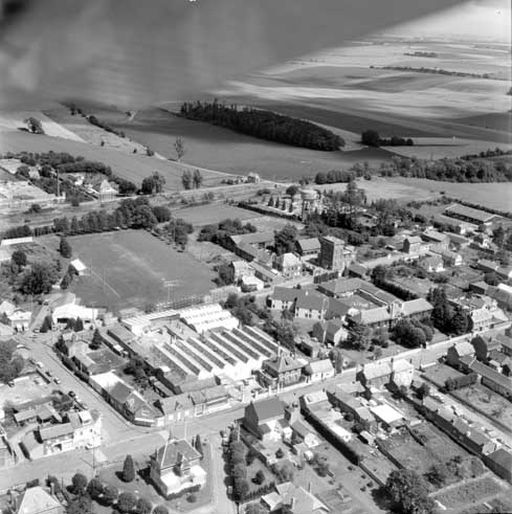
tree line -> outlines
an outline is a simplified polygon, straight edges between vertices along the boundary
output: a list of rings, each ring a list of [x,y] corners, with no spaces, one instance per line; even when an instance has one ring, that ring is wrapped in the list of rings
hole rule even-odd
[[[213,102],[184,102],[180,109],[180,115],[188,119],[206,122],[259,138],[289,145],[324,151],[336,151],[345,144],[344,140],[334,133],[311,122],[283,115],[270,111],[246,107],[240,108],[236,105],[227,106],[214,100]]]
[[[493,160],[482,158],[473,159],[469,157],[459,158],[446,158],[435,160],[431,160],[393,156],[391,162],[381,164],[380,171],[381,176],[392,176],[396,175],[407,177],[424,178],[439,181],[462,182],[503,182],[512,181],[512,165],[502,160]]]
[[[369,146],[375,147],[386,146],[414,146],[414,141],[410,138],[405,138],[394,135],[389,138],[382,138],[376,130],[370,129],[365,131],[361,135],[361,140],[362,144]]]

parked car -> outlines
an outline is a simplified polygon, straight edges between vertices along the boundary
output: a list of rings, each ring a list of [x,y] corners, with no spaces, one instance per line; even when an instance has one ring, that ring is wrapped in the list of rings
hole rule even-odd
[[[56,377],[53,379],[54,383],[59,384],[61,383],[61,379],[60,379],[57,377]]]
[[[71,390],[68,392],[68,396],[72,398],[76,398],[76,393],[74,391]]]
[[[44,364],[40,361],[37,361],[35,364],[37,367],[41,369],[44,368]]]

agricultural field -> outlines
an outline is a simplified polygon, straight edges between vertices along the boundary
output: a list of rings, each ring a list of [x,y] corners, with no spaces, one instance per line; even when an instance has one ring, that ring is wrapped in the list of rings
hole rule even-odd
[[[219,97],[226,96],[229,102],[254,103],[294,116],[304,117],[323,124],[358,133],[368,128],[374,128],[388,137],[393,134],[405,137],[427,137],[446,138],[447,143],[454,137],[501,143],[510,143],[509,135],[510,125],[502,118],[507,117],[510,106],[506,95],[510,64],[506,48],[477,49],[470,45],[423,41],[413,43],[390,37],[350,43],[341,48],[330,49],[260,72],[254,73],[219,90]],[[421,68],[438,68],[452,72],[488,74],[490,78],[464,77],[434,73],[420,73],[414,70]],[[436,58],[403,55],[417,51],[436,52]],[[414,68],[407,70],[383,69],[394,66]],[[491,123],[498,117],[501,123]]]
[[[407,186],[421,190],[428,191],[433,195],[443,193],[448,196],[502,211],[512,211],[512,183],[461,183],[438,181],[434,181],[426,179],[395,177],[388,179],[390,183],[396,184],[396,187],[403,186]]]
[[[480,384],[474,384],[474,385],[450,392],[455,398],[459,399],[473,408],[481,412],[492,421],[496,421],[501,425],[510,433],[512,432],[512,410],[510,407],[510,402],[502,396],[488,388]]]
[[[67,152],[75,156],[82,156],[89,160],[102,162],[111,167],[114,173],[120,177],[130,180],[139,186],[143,179],[156,171],[163,175],[166,181],[163,191],[174,191],[183,189],[181,178],[183,171],[189,168],[176,162],[137,154],[131,154],[108,148],[95,146],[87,143],[59,137],[51,137],[47,135],[36,135],[21,131],[11,130],[3,131],[0,126],[0,153],[28,151],[37,152],[47,152],[51,150],[58,152]],[[224,176],[218,173],[201,170],[204,179],[203,186],[218,185]]]
[[[170,292],[170,300],[205,294],[215,285],[211,281],[214,275],[186,252],[181,253],[144,231],[129,230],[117,232],[70,237],[69,241],[73,249],[73,256],[80,258],[89,269],[88,275],[76,279],[70,289],[88,305],[104,306],[116,312],[125,307],[144,307],[167,299],[167,291],[164,287],[164,281],[174,281],[173,287]]]
[[[432,191],[423,185],[419,187],[412,183],[410,184],[397,181],[393,178],[384,178],[374,175],[371,180],[358,179],[358,187],[364,189],[369,202],[383,198],[407,202],[413,200],[420,201],[433,199],[439,195],[439,192]],[[315,185],[314,188],[326,191],[346,191],[346,183],[336,183],[334,184]]]
[[[149,146],[157,152],[165,156],[174,156],[173,144],[177,136],[183,137],[185,143],[186,151],[182,161],[187,164],[239,175],[246,175],[251,172],[256,172],[263,178],[271,180],[297,180],[303,176],[314,175],[318,172],[350,167],[355,163],[366,161],[376,165],[391,158],[391,154],[385,150],[365,148],[341,152],[325,152],[312,150],[261,140],[202,122],[188,120],[174,116],[171,111],[178,109],[178,104],[166,106],[170,109],[150,108],[139,111],[133,121],[127,121],[125,114],[111,109],[104,109],[97,112],[98,117],[124,132],[132,139]]]
[[[234,206],[232,206],[225,204],[208,204],[199,206],[183,208],[178,210],[174,213],[175,217],[184,219],[187,222],[196,227],[217,223],[227,218],[238,219],[245,223],[256,215],[254,212]]]

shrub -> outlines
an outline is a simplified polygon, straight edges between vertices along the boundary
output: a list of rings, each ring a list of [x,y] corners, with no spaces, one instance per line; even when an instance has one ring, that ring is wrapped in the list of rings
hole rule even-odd
[[[130,492],[122,492],[119,496],[117,503],[117,508],[120,512],[125,513],[132,511],[135,507],[137,503],[137,499],[136,499],[135,495]]]

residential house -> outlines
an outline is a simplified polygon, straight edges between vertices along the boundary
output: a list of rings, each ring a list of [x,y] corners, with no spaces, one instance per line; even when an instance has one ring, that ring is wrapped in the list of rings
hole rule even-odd
[[[489,297],[484,295],[473,295],[471,296],[463,296],[450,300],[453,305],[461,307],[471,318],[473,332],[482,331],[491,328],[509,320],[504,313],[498,306],[496,301]]]
[[[337,320],[329,320],[331,321],[318,322],[313,327],[313,336],[322,343],[330,344],[336,346],[342,341],[346,340],[348,336],[348,332],[341,321]]]
[[[427,249],[427,245],[425,245],[421,237],[417,236],[409,236],[404,239],[402,247],[402,252],[404,253],[418,255],[425,252]]]
[[[484,259],[480,259],[477,263],[477,267],[482,271],[487,273],[488,272],[496,272],[499,267],[499,263],[490,260]]]
[[[464,357],[468,357],[473,358],[475,355],[475,349],[472,344],[467,341],[458,341],[448,348],[446,356],[446,363],[456,368],[460,368],[462,365],[461,359]]]
[[[203,487],[206,482],[207,472],[200,466],[201,454],[185,440],[174,440],[166,443],[163,447],[159,448],[151,458],[149,469],[149,476],[157,489],[166,499],[170,499],[179,496],[185,492],[196,491]]]
[[[16,331],[21,332],[29,329],[32,313],[17,307],[9,301],[5,300],[0,305],[0,321],[2,321]]]
[[[233,281],[236,283],[244,278],[248,276],[253,276],[255,271],[251,268],[246,260],[237,260],[231,262],[230,265],[233,275]]]
[[[368,274],[368,270],[364,265],[357,262],[352,262],[348,267],[348,273],[349,277],[353,277],[360,278],[364,279],[367,275]]]
[[[24,491],[13,499],[13,504],[11,508],[8,512],[12,512],[14,514],[64,514],[65,509],[61,503],[41,486],[27,487]]]
[[[276,388],[285,387],[297,383],[301,380],[302,371],[306,363],[303,359],[296,359],[290,355],[286,354],[282,354],[273,358],[263,361],[262,367],[258,374],[258,378],[262,386]]]
[[[447,235],[449,239],[450,243],[450,245],[454,250],[458,251],[462,250],[466,248],[470,245],[471,241],[470,239],[464,236],[455,233],[449,232]]]
[[[512,399],[512,379],[502,374],[488,366],[476,360],[474,360],[469,366],[470,370],[478,374],[482,384],[509,399]]]
[[[275,491],[263,496],[260,501],[267,512],[274,513],[284,512],[284,507],[294,514],[323,514],[331,511],[326,505],[310,492],[300,486],[296,485],[291,482],[285,482],[275,486]]]
[[[301,290],[301,294],[297,298],[295,304],[294,314],[297,318],[321,320],[325,319],[329,306],[329,300],[328,298],[313,291],[307,290]]]
[[[445,265],[449,267],[460,266],[463,264],[463,260],[462,256],[458,253],[449,250],[443,249],[438,250],[432,250],[441,257]]]
[[[333,378],[335,371],[330,359],[326,358],[326,359],[319,360],[310,362],[304,369],[304,373],[307,378],[307,382],[313,382],[322,381],[329,378]]]
[[[289,252],[281,255],[277,257],[275,262],[275,266],[281,273],[284,278],[288,279],[300,277],[302,273],[302,261],[293,253]]]
[[[432,254],[434,255],[429,255],[419,261],[418,265],[426,271],[430,273],[436,273],[444,271],[444,264],[443,260],[441,256],[436,254]]]
[[[512,356],[512,337],[510,337],[502,333],[496,336],[496,339],[501,348],[502,352],[509,356]]]
[[[512,292],[509,288],[498,287],[503,285],[501,284],[497,287],[488,286],[484,294],[486,294],[491,298],[496,301],[498,307],[505,310],[509,312],[512,311]]]
[[[98,198],[101,203],[115,200],[118,194],[117,188],[110,182],[106,179],[97,178],[90,183],[90,189],[93,194]]]
[[[365,388],[369,389],[373,387],[378,388],[383,386],[389,383],[391,377],[392,371],[390,364],[387,362],[381,362],[377,361],[377,362],[365,364],[356,374],[356,378]]]
[[[296,247],[297,251],[302,258],[307,260],[317,258],[320,252],[321,247],[320,242],[318,238],[309,238],[296,241]]]
[[[501,279],[506,280],[511,280],[512,278],[512,267],[508,266],[509,267],[500,266],[496,271],[497,274]]]
[[[421,237],[429,246],[431,250],[438,250],[443,249],[447,250],[449,246],[450,240],[447,234],[438,231],[432,228],[429,228],[422,233]]]
[[[413,380],[414,371],[414,367],[412,363],[403,359],[391,359],[391,369],[390,384],[396,388],[396,389],[400,389],[401,387],[405,387],[409,388]]]
[[[293,311],[295,307],[295,302],[298,296],[303,293],[301,289],[291,288],[276,286],[272,295],[269,299],[271,308],[282,311],[287,310]]]
[[[283,424],[284,418],[284,403],[277,397],[270,397],[270,398],[250,403],[245,408],[244,417],[242,423],[245,429],[259,439],[271,438],[272,432],[279,431],[276,427]]]

